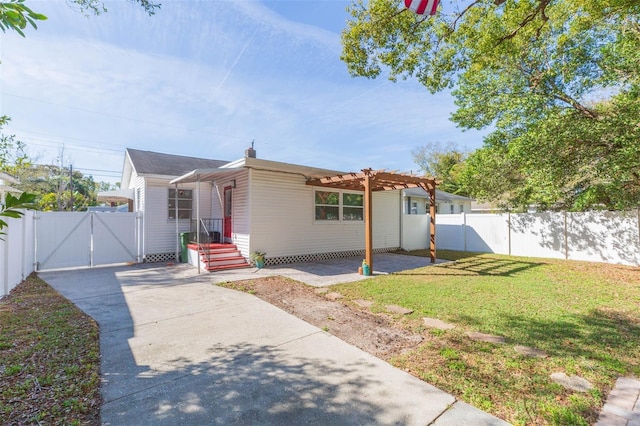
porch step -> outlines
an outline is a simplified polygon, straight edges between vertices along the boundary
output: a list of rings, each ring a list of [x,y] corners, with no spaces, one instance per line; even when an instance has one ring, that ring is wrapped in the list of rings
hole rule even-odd
[[[199,250],[201,264],[203,264],[204,268],[209,271],[214,271],[223,269],[242,268],[250,266],[245,258],[241,256],[240,252],[235,244],[228,244],[215,243],[211,244],[201,245]],[[196,244],[189,244],[189,249],[197,250],[198,248]]]
[[[241,252],[237,249],[203,249],[199,252],[204,255],[208,255],[212,257],[224,257],[239,256]]]
[[[234,269],[249,268],[252,266],[251,265],[245,262],[245,264],[241,265],[215,265],[217,266],[210,265],[205,268],[207,271],[211,272],[221,270]]]

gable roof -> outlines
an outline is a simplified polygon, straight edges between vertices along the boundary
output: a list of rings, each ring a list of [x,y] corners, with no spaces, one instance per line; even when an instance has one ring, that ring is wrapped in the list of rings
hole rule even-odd
[[[176,177],[198,168],[217,168],[228,163],[228,161],[208,159],[161,153],[127,148],[126,151],[135,172],[139,175],[150,175],[171,176]]]

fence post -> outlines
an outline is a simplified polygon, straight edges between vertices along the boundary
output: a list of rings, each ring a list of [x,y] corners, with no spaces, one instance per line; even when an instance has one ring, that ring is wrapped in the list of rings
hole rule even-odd
[[[89,212],[90,224],[90,238],[89,245],[90,243],[89,254],[89,267],[92,268],[94,267],[94,214],[93,212]]]
[[[463,246],[465,253],[467,250],[467,227],[466,222],[467,224],[466,217],[466,213],[464,212],[462,212],[463,222]]]
[[[142,245],[142,241],[143,226],[142,222],[143,218],[142,215],[142,211],[136,211],[135,215],[135,230],[136,240],[137,254],[136,259],[137,263],[142,263],[143,259],[142,252],[143,254]]]
[[[512,243],[511,240],[511,219],[510,210],[506,213],[508,213],[508,255],[511,255],[512,250],[511,247]]]
[[[38,228],[37,223],[39,212],[34,212],[32,220],[33,220],[33,271],[39,271],[38,256],[38,241],[37,234]]]
[[[568,260],[569,256],[568,237],[568,231],[567,216],[567,212],[565,209],[564,214],[564,231],[565,251],[565,260]]]
[[[26,240],[26,225],[28,218],[28,210],[24,211],[25,215],[21,221],[21,240],[22,244],[21,247],[20,270],[21,280],[25,279],[26,272],[25,257],[25,253],[28,247]]]
[[[8,271],[9,265],[9,253],[10,231],[12,227],[10,226],[5,228],[6,232],[2,237],[3,240],[0,243],[2,246],[2,250],[0,250],[0,254],[2,254],[2,259],[0,259],[2,263],[2,272],[0,275],[0,288],[2,289],[2,293],[0,293],[0,296],[8,295],[9,291],[9,275]],[[6,221],[10,223],[10,219]]]

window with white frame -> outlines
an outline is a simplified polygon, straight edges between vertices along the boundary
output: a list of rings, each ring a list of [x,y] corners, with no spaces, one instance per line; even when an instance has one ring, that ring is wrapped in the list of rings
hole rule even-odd
[[[362,221],[364,217],[363,194],[333,191],[315,190],[315,219],[319,221]]]
[[[168,192],[168,215],[169,219],[176,219],[176,200],[177,202],[177,207],[178,219],[190,219],[192,215],[192,201],[193,191],[189,189],[177,189],[177,200],[176,197],[176,189],[170,188]]]
[[[414,215],[418,214],[418,203],[413,201],[411,203],[410,214]]]

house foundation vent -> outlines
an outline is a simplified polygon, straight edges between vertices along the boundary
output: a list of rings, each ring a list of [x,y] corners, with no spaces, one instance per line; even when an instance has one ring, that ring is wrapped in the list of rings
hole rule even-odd
[[[176,259],[176,254],[174,253],[155,253],[153,254],[149,254],[145,255],[143,262],[146,263],[158,263],[171,261],[175,261]]]
[[[365,249],[360,250],[354,250],[350,251],[334,252],[310,254],[306,254],[286,256],[265,258],[265,265],[274,265],[296,263],[317,261],[334,259],[359,256],[364,258],[365,254]],[[396,251],[400,248],[382,248],[373,250],[374,253],[383,253]]]

